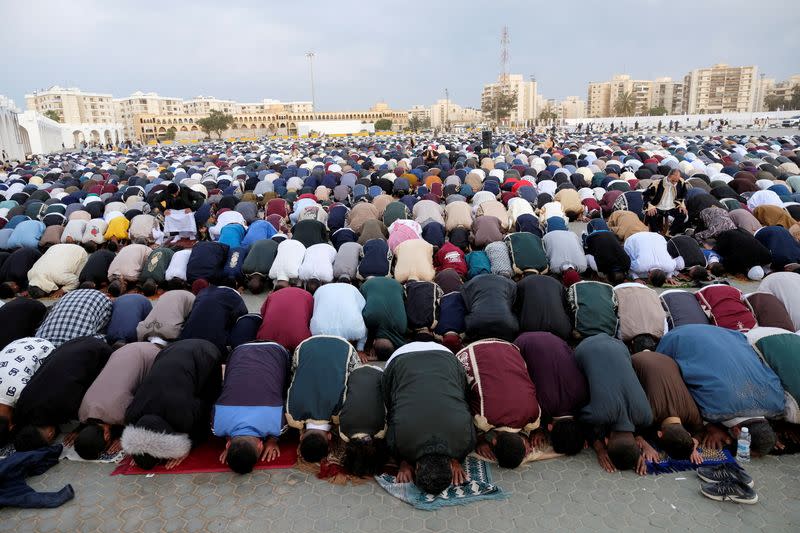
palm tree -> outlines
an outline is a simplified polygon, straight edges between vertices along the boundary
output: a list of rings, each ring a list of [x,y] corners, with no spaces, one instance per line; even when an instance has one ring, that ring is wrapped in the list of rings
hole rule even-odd
[[[635,110],[635,101],[632,92],[627,91],[623,91],[618,97],[614,105],[614,111],[616,115],[624,117],[633,115]]]

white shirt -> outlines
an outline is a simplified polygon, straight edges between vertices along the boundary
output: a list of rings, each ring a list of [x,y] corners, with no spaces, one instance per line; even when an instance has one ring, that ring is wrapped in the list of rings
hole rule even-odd
[[[165,279],[170,280],[176,278],[186,281],[187,277],[187,268],[191,252],[191,248],[186,250],[181,250],[173,254],[168,267],[165,272]]]
[[[300,280],[306,280],[317,279],[324,283],[330,283],[333,279],[333,263],[336,257],[336,249],[331,245],[327,243],[319,243],[311,246],[305,250],[305,254],[302,262],[298,270],[298,276]]]
[[[278,247],[275,259],[270,269],[269,276],[273,281],[286,281],[299,277],[299,270],[306,252],[306,248],[300,241],[288,239],[281,242]]]
[[[651,271],[657,269],[662,270],[669,278],[679,269],[675,259],[671,257],[667,249],[667,241],[661,234],[650,232],[639,232],[628,237],[624,244],[624,249],[631,259],[631,273],[636,277],[647,277]]]
[[[409,353],[425,351],[444,351],[449,353],[453,352],[441,344],[434,342],[412,342],[404,345],[397,349],[387,361],[384,369],[386,369],[396,357]]]
[[[344,283],[331,283],[319,287],[314,293],[314,309],[310,324],[311,335],[336,335],[351,341],[357,341],[357,347],[359,351],[363,350],[367,340],[367,330],[362,314],[366,301],[360,292],[355,286]]]
[[[214,240],[218,240],[221,232],[222,228],[229,224],[241,224],[246,230],[247,224],[242,214],[236,211],[231,210],[223,213],[217,218],[217,223],[209,229],[210,234]]]

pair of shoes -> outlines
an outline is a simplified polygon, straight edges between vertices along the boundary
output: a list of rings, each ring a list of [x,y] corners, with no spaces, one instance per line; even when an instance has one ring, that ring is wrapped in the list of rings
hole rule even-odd
[[[758,500],[758,496],[754,489],[739,481],[731,479],[715,483],[701,483],[701,493],[708,498],[718,501],[732,501],[737,503],[750,504],[755,504]]]
[[[701,484],[701,493],[706,497],[718,501],[731,501],[746,504],[755,504],[758,500],[758,496],[753,487],[754,483],[751,477],[737,464],[727,463],[711,467],[701,467],[697,469],[698,476],[705,482]]]
[[[710,483],[717,483],[728,480],[735,480],[741,482],[750,488],[754,487],[754,482],[751,476],[737,463],[723,463],[718,465],[707,467],[702,466],[697,468],[696,472],[699,478],[705,482]]]

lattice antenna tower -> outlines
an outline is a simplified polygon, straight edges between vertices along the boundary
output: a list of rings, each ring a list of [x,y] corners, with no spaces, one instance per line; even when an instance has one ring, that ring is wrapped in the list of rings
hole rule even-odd
[[[509,66],[509,48],[510,40],[508,26],[503,26],[501,34],[501,51],[500,55],[501,65],[501,81],[504,85],[508,83],[509,75],[508,64]]]

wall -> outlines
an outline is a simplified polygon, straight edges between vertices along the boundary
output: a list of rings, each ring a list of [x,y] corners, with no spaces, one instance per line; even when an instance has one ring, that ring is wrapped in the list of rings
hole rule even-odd
[[[53,152],[62,150],[62,127],[59,123],[44,116],[35,111],[29,110],[18,115],[20,127],[26,129],[30,144],[30,153],[35,154],[47,154]]]
[[[24,160],[25,156],[25,150],[24,141],[19,131],[16,111],[6,107],[0,107],[0,159],[2,159],[2,152],[5,152],[7,160]]]
[[[587,118],[581,119],[567,119],[562,122],[567,125],[574,126],[580,123],[584,124],[591,123],[595,125],[609,125],[613,122],[618,126],[621,122],[628,126],[633,126],[634,122],[638,122],[640,127],[657,126],[659,119],[665,129],[670,121],[677,120],[682,128],[690,125],[694,128],[699,120],[705,124],[708,119],[715,120],[721,119],[730,121],[732,126],[741,126],[752,125],[756,119],[769,118],[772,122],[795,116],[800,115],[800,110],[763,112],[751,113],[735,113],[680,115],[652,116],[620,117]]]

